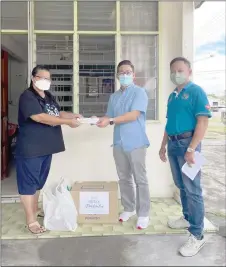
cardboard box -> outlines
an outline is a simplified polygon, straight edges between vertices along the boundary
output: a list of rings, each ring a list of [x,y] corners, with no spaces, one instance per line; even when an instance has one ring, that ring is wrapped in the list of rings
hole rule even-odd
[[[76,182],[71,189],[71,193],[77,209],[78,213],[78,223],[84,224],[85,223],[91,224],[94,223],[105,223],[109,224],[118,222],[118,182]]]

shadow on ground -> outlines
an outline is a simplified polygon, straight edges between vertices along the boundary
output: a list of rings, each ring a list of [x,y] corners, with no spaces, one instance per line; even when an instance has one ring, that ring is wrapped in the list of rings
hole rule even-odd
[[[155,235],[151,236],[126,236],[98,237],[91,237],[87,238],[83,237],[73,238],[36,240],[30,241],[3,241],[2,246],[2,266],[92,266],[225,266],[225,238],[215,235],[208,236],[208,240],[206,245],[196,256],[189,258],[184,258],[178,254],[177,250],[181,245],[187,239],[187,235],[164,235],[162,236]]]

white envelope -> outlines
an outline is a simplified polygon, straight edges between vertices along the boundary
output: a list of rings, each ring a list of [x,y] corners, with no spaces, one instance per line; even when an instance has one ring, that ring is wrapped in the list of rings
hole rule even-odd
[[[205,159],[203,155],[197,151],[195,153],[195,164],[189,165],[188,166],[187,162],[183,165],[181,171],[182,169],[182,172],[192,180],[194,180],[194,179],[200,170],[202,166],[205,162]]]
[[[85,124],[96,124],[99,120],[99,118],[80,118],[78,119],[80,123]]]

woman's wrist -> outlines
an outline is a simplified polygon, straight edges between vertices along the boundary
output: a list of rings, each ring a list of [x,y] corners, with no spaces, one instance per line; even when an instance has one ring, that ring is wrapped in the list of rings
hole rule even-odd
[[[73,119],[71,118],[61,118],[62,122],[62,124],[70,126]]]

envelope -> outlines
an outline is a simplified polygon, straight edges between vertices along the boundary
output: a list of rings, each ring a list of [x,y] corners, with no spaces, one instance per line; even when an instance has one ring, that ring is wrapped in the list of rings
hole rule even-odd
[[[201,168],[205,162],[205,159],[203,155],[197,151],[195,153],[195,164],[189,165],[188,165],[187,161],[182,167],[182,172],[188,177],[192,180],[194,180],[196,176],[201,169]]]
[[[99,118],[79,118],[78,121],[83,124],[94,124],[95,125],[99,120]]]

